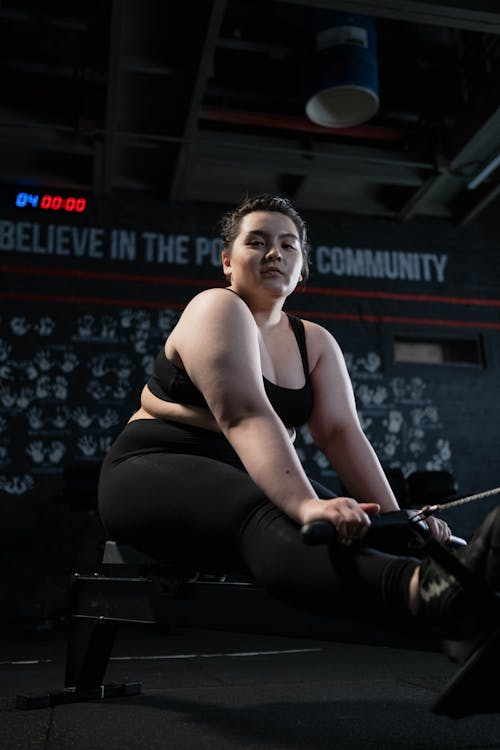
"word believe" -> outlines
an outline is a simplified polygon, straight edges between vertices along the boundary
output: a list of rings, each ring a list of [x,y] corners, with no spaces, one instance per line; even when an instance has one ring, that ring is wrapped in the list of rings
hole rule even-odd
[[[8,252],[113,261],[120,263],[157,264],[164,266],[203,266],[220,267],[221,240],[212,238],[182,234],[169,234],[158,232],[75,226],[60,224],[0,220],[0,252]],[[311,263],[316,274],[327,276],[337,276],[432,282],[443,282],[448,256],[427,253],[363,249],[346,247],[318,245],[311,255]]]

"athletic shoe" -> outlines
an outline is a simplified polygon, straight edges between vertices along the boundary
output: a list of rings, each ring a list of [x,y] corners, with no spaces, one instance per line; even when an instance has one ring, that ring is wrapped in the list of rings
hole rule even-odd
[[[445,638],[460,638],[472,635],[482,628],[500,621],[500,609],[495,591],[500,588],[500,506],[496,506],[487,516],[466,547],[453,552],[446,549],[434,540],[428,542],[426,551],[428,555],[421,564],[419,588],[420,599],[418,615],[436,632]]]

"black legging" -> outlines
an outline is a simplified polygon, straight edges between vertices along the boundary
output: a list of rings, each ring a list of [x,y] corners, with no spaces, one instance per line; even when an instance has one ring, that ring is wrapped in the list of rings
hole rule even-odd
[[[409,581],[417,563],[414,558],[395,557],[357,544],[349,547],[338,544],[312,547],[303,544],[298,525],[268,500],[243,468],[236,454],[222,435],[174,423],[145,419],[129,423],[115,441],[104,461],[99,484],[99,508],[102,521],[110,538],[131,544],[161,560],[181,562],[190,568],[224,572],[245,571],[270,592],[303,608],[316,611],[341,613],[349,610],[372,615],[374,607],[402,613],[407,609]],[[334,496],[333,492],[313,481],[319,497],[326,499]]]

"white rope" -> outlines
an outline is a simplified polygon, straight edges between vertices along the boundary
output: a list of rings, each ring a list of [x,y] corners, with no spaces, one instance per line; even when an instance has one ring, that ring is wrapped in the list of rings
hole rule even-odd
[[[450,502],[425,506],[414,518],[417,519],[424,519],[437,512],[443,510],[447,510],[453,507],[457,507],[468,503],[480,500],[493,495],[500,494],[500,486],[492,489],[461,498]]]
[[[442,504],[438,506],[441,509],[443,509],[457,506],[478,500],[481,500],[485,498],[496,494],[500,494],[500,486],[492,489],[458,499],[457,500]]]

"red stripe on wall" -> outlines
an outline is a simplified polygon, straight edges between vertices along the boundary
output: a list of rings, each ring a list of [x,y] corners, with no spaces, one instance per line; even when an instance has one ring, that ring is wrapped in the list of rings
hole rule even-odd
[[[199,279],[184,277],[174,277],[156,276],[113,272],[91,271],[76,269],[50,268],[40,268],[29,266],[20,266],[0,265],[0,272],[7,273],[61,277],[71,277],[84,279],[107,280],[174,285],[199,286],[207,287],[212,286],[224,286],[225,282],[223,280],[219,282],[207,279]]]
[[[157,276],[101,271],[91,271],[76,269],[48,268],[39,268],[30,266],[0,265],[0,272],[22,274],[102,280],[110,280],[145,283],[202,287],[225,286],[225,282],[189,277]],[[397,292],[344,289],[328,287],[307,286],[298,288],[296,293],[314,295],[326,295],[336,297],[378,299],[427,303],[431,302],[460,305],[500,307],[500,300],[489,298],[465,297]]]
[[[361,314],[337,313],[332,313],[315,311],[313,312],[293,311],[297,316],[305,318],[314,318],[355,321],[361,321],[373,323],[386,323],[428,326],[470,328],[480,328],[496,330],[500,330],[500,322],[480,321],[467,321],[444,319],[438,319],[398,316],[381,315],[360,313]]]
[[[357,314],[290,310],[293,314],[309,319],[324,319],[359,322],[402,324],[411,325],[484,329],[500,330],[500,322],[451,320],[398,316],[381,315],[361,313]],[[52,302],[82,305],[95,305],[166,309],[183,309],[186,305],[179,303],[175,303],[146,300],[113,299],[98,297],[89,297],[8,292],[0,292],[0,299],[9,300],[19,300],[39,302]]]
[[[170,303],[166,303],[158,301],[152,301],[121,299],[113,299],[97,297],[91,297],[71,296],[47,294],[34,294],[10,292],[4,293],[0,292],[0,299],[15,300],[23,300],[39,302],[53,302],[83,305],[95,305],[114,306],[167,309],[181,309],[185,307],[185,304]]]
[[[423,302],[432,302],[461,305],[473,305],[500,307],[500,300],[488,298],[473,298],[452,296],[408,293],[378,291],[360,290],[351,290],[317,287],[310,287],[304,290],[312,294],[371,299],[380,299],[400,301]]]

